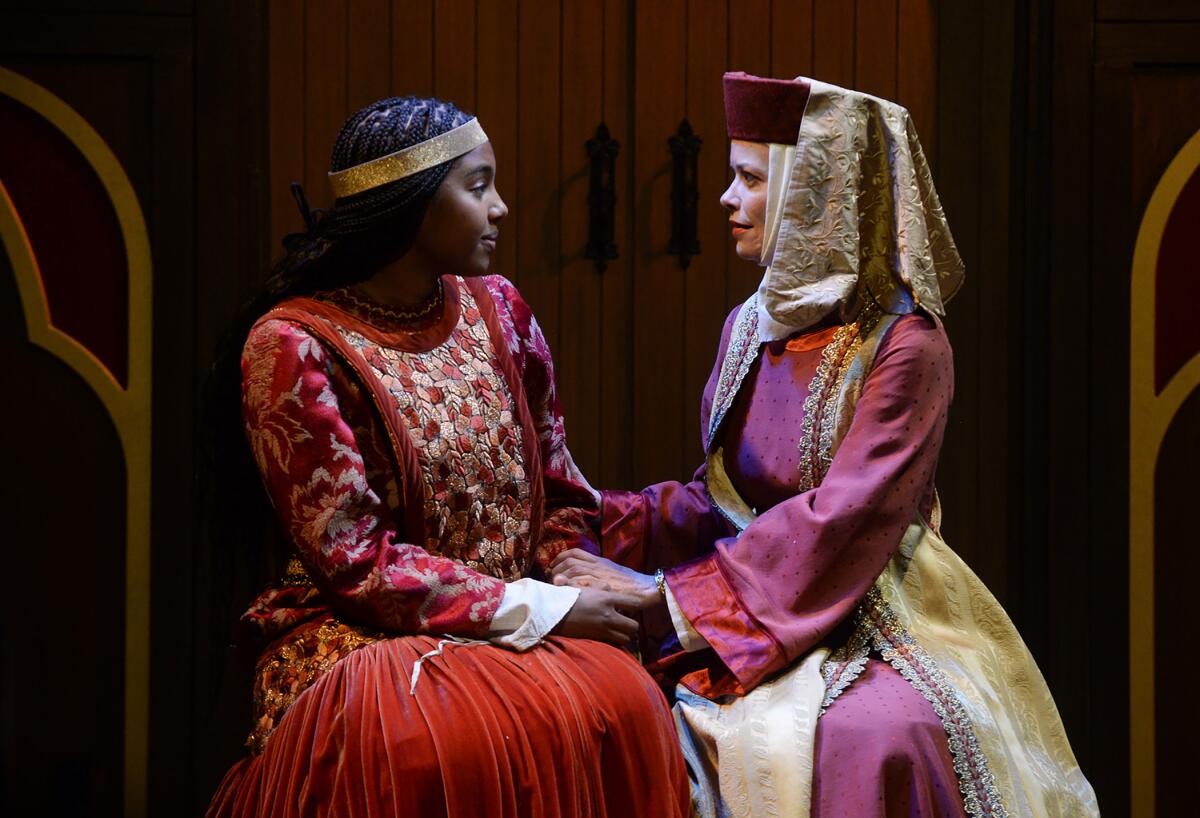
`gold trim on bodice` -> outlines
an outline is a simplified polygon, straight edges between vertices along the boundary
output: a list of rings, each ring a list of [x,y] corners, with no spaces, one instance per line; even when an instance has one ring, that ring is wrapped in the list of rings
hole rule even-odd
[[[500,366],[488,327],[470,290],[463,285],[461,314],[458,325],[444,343],[426,352],[409,352],[377,344],[359,333],[342,328],[343,336],[364,358],[392,397],[418,457],[424,481],[426,531],[421,545],[431,551],[457,559],[477,571],[512,582],[526,575],[532,558],[529,535],[531,496],[517,407]]]

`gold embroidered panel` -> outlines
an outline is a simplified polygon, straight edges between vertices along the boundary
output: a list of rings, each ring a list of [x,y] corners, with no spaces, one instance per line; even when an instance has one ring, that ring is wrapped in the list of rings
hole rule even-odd
[[[463,288],[460,321],[446,342],[427,352],[409,352],[380,345],[351,330],[341,330],[350,344],[361,353],[391,395],[420,461],[425,491],[425,540],[420,545],[432,552],[458,559],[477,571],[512,582],[527,574],[530,559],[529,530],[531,491],[524,460],[522,431],[515,413],[515,401],[504,378],[486,323],[469,289]]]

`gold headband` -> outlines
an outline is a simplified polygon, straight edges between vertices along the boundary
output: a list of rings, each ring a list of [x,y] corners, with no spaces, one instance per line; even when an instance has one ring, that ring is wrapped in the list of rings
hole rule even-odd
[[[409,176],[464,155],[489,139],[475,117],[466,123],[447,132],[420,143],[376,159],[336,172],[329,173],[328,177],[336,198],[351,196]]]

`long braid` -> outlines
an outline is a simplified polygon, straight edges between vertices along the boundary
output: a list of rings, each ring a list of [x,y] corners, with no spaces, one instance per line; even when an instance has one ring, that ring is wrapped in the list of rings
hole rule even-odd
[[[411,176],[336,201],[331,209],[306,216],[308,230],[284,237],[285,255],[272,269],[261,290],[244,306],[219,346],[207,384],[203,445],[204,463],[198,484],[213,543],[214,577],[226,592],[220,600],[217,626],[227,628],[236,579],[239,593],[262,584],[256,574],[277,573],[279,554],[264,554],[263,544],[274,528],[269,502],[242,430],[240,353],[254,321],[285,298],[356,283],[406,252],[415,238],[426,208],[454,162],[447,162]],[[471,117],[446,101],[396,96],[375,102],[350,116],[337,136],[331,155],[331,173],[410,147],[466,123]]]

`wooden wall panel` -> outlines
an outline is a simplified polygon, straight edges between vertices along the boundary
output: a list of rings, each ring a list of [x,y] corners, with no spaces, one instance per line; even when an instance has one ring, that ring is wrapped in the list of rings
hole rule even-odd
[[[131,659],[149,651],[148,639],[126,625],[128,615],[148,588],[130,587],[133,538],[147,525],[150,510],[130,503],[129,478],[138,442],[124,436],[119,411],[126,410],[130,376],[147,377],[125,339],[133,336],[133,323],[151,317],[130,309],[129,294],[138,292],[125,256],[133,250],[116,219],[132,215],[120,202],[102,152],[88,149],[82,119],[131,170],[126,174],[140,196],[150,197],[156,166],[145,150],[153,143],[154,52],[137,33],[103,45],[87,38],[47,43],[29,29],[56,24],[43,18],[34,23],[0,13],[0,95],[5,138],[0,139],[0,209],[28,239],[27,247],[0,241],[0,320],[10,382],[21,384],[22,398],[0,406],[0,445],[6,470],[12,564],[33,581],[11,581],[0,599],[0,815],[120,813],[124,801],[145,806],[148,677],[130,677]],[[58,327],[104,363],[94,369],[64,353],[47,335],[47,325]],[[62,317],[90,303],[116,310],[111,322],[67,324]],[[27,309],[25,296],[30,287],[41,290],[47,313]],[[94,279],[71,295],[70,282],[73,267]],[[74,537],[52,521],[84,521]],[[53,185],[47,198],[38,197],[38,172]],[[70,224],[54,224],[58,200]],[[76,116],[61,115],[51,99],[63,102]],[[78,684],[79,667],[89,668],[87,685]],[[135,713],[127,708],[136,685]],[[117,362],[124,374],[109,380]],[[54,238],[75,250],[62,252]]]
[[[347,0],[347,33],[346,106],[348,110],[356,110],[371,102],[389,96],[391,61],[390,24],[392,10],[388,0]]]
[[[195,82],[195,142],[194,163],[176,162],[179,174],[196,182],[194,229],[190,214],[177,213],[202,240],[194,242],[195,273],[189,282],[172,262],[157,254],[156,299],[166,337],[155,335],[156,386],[163,411],[157,411],[153,445],[158,461],[152,489],[159,502],[174,505],[155,514],[163,520],[163,539],[170,547],[155,549],[154,619],[163,637],[154,643],[157,672],[152,682],[151,815],[187,815],[201,812],[230,763],[241,756],[252,704],[246,695],[250,668],[235,661],[230,644],[231,624],[250,596],[259,592],[253,571],[227,570],[227,566],[252,566],[252,557],[233,553],[229,543],[215,541],[207,526],[194,526],[177,506],[196,501],[188,493],[197,467],[183,468],[189,458],[203,459],[195,444],[207,427],[204,384],[214,352],[229,330],[229,321],[265,276],[275,244],[269,240],[270,219],[266,158],[269,114],[267,102],[265,0],[209,0],[196,6],[195,60],[183,69]],[[177,612],[187,597],[177,589],[185,582],[191,587],[191,639]],[[157,98],[155,108],[179,116],[188,110],[184,98]],[[186,679],[194,692],[188,720],[181,718],[178,697]],[[185,189],[179,179],[163,179],[169,190]],[[152,233],[162,239],[187,245],[151,226]],[[296,172],[290,177],[299,179],[302,151],[295,150]],[[301,128],[291,127],[292,141],[302,146]],[[292,207],[290,230],[299,228],[299,215]],[[190,366],[180,366],[188,349],[193,357]],[[179,566],[191,562],[190,576]]]
[[[935,119],[938,57],[936,36],[938,25],[936,14],[937,0],[898,0],[897,33],[896,101],[909,109],[924,149],[936,172],[937,138]]]
[[[1128,719],[1091,719],[1087,751],[1102,799],[1120,811],[1126,798],[1134,816],[1185,814],[1190,804],[1179,782],[1191,766],[1187,746],[1196,724],[1196,708],[1190,704],[1190,685],[1181,680],[1178,645],[1187,625],[1179,625],[1180,602],[1190,591],[1187,560],[1175,554],[1187,537],[1179,538],[1193,514],[1186,498],[1195,494],[1196,393],[1179,406],[1157,456],[1153,542],[1131,542],[1134,508],[1142,521],[1147,510],[1141,503],[1132,509],[1129,472],[1114,463],[1131,463],[1147,452],[1130,452],[1130,348],[1134,337],[1147,331],[1129,320],[1134,244],[1152,190],[1175,155],[1200,129],[1200,25],[1191,20],[1112,23],[1096,21],[1092,45],[1088,218],[1091,250],[1080,266],[1088,337],[1085,350],[1088,461],[1084,463],[1089,537],[1077,556],[1088,561],[1087,581],[1074,595],[1078,606],[1095,617],[1106,611],[1105,629],[1088,634],[1087,642],[1096,646],[1107,633],[1129,634],[1129,651],[1118,641],[1117,656],[1129,666],[1128,674],[1106,674],[1094,653],[1081,653],[1087,672],[1087,713],[1094,713],[1112,701],[1129,702]],[[1167,310],[1156,310],[1155,344],[1170,347],[1178,316]],[[1158,298],[1169,298],[1171,273],[1160,267]],[[1193,258],[1185,259],[1178,279],[1195,281]],[[1141,401],[1134,419],[1144,429],[1149,423]],[[1147,18],[1171,3],[1152,3],[1143,10]],[[1140,585],[1143,570],[1153,575],[1151,588]]]
[[[1179,785],[1194,774],[1194,754],[1183,750],[1191,747],[1200,724],[1200,708],[1195,707],[1195,687],[1192,675],[1178,666],[1179,646],[1191,642],[1191,619],[1179,616],[1180,602],[1192,592],[1192,580],[1200,571],[1200,550],[1174,546],[1196,540],[1194,508],[1195,502],[1195,476],[1196,458],[1200,453],[1200,390],[1194,390],[1173,420],[1162,444],[1156,479],[1154,583],[1155,587],[1155,678],[1154,682],[1155,730],[1154,784],[1156,791],[1156,815],[1186,815],[1195,808],[1187,787]]]
[[[1011,210],[1012,94],[1014,19],[1012,6],[1001,3],[981,4],[979,51],[993,57],[979,61],[979,94],[975,102],[979,120],[979,138],[974,147],[976,160],[976,195],[979,199],[977,253],[968,272],[970,285],[977,293],[974,313],[957,325],[960,336],[974,331],[974,357],[959,356],[959,364],[976,371],[974,408],[967,407],[968,425],[974,438],[974,464],[964,473],[944,473],[944,484],[967,478],[977,485],[973,517],[957,513],[948,519],[971,539],[970,564],[1004,605],[1009,603],[1010,573],[1008,520],[1010,515],[1009,450],[1013,440],[1009,429],[1010,389],[1007,369],[1011,332],[1007,299],[1012,283],[1010,214]],[[961,440],[950,439],[946,446],[956,446]],[[958,312],[957,298],[949,308]],[[972,304],[968,288],[966,304]]]
[[[434,0],[391,0],[391,55],[390,62],[392,95],[428,97],[434,93],[434,59],[433,52]],[[274,71],[277,64],[272,56],[271,64]]]
[[[898,31],[909,33],[896,53],[896,97],[909,106],[934,170],[935,181],[950,227],[966,266],[967,281],[947,307],[946,325],[955,355],[955,392],[937,476],[944,509],[944,528],[949,542],[1004,604],[1008,602],[1007,518],[1009,513],[1008,452],[1008,247],[1011,240],[1009,187],[1011,142],[1011,99],[1013,8],[1005,4],[942,4],[936,15],[929,4],[908,4],[900,10]],[[937,46],[932,56],[923,42],[936,18]],[[914,96],[904,99],[901,90]]]
[[[1076,373],[1063,385],[1083,393],[1056,393],[1058,400],[1086,400],[1087,409],[1075,412],[1070,450],[1082,456],[1070,465],[1077,485],[1068,489],[1070,501],[1080,503],[1068,513],[1086,525],[1086,535],[1069,544],[1064,555],[1077,566],[1086,565],[1086,578],[1070,596],[1069,625],[1087,629],[1089,618],[1104,610],[1107,628],[1077,635],[1074,644],[1064,644],[1062,661],[1076,660],[1066,681],[1076,694],[1063,717],[1081,721],[1113,701],[1130,702],[1129,674],[1104,674],[1093,650],[1105,641],[1105,631],[1131,635],[1128,527],[1128,468],[1114,468],[1115,463],[1128,464],[1129,304],[1134,232],[1140,220],[1133,210],[1129,167],[1116,171],[1102,158],[1121,154],[1139,164],[1141,157],[1132,157],[1136,131],[1156,129],[1153,123],[1134,122],[1131,109],[1129,67],[1102,63],[1091,70],[1089,160],[1084,167],[1093,190],[1104,193],[1087,198],[1090,207],[1080,207],[1090,243],[1067,278],[1077,284],[1073,322],[1078,324],[1083,337],[1073,338]],[[1132,757],[1130,717],[1140,724],[1147,713],[1137,708],[1128,718],[1095,719],[1079,731],[1085,741],[1080,758],[1093,772],[1101,805],[1110,805],[1124,783],[1123,773]],[[1142,816],[1180,814],[1177,810],[1146,804],[1133,785],[1130,813]],[[1120,641],[1115,648],[1126,666],[1135,657]],[[1154,662],[1139,678],[1153,678],[1161,664]],[[1170,653],[1165,663],[1174,672],[1176,657]],[[1104,343],[1105,338],[1120,338],[1124,342]],[[1067,633],[1054,634],[1061,641]]]
[[[599,414],[600,450],[592,455],[581,449],[578,453],[580,461],[599,463],[595,472],[584,472],[598,487],[633,487],[632,472],[633,408],[632,400],[633,368],[631,364],[633,301],[638,290],[634,272],[638,269],[635,238],[638,224],[635,208],[637,196],[634,171],[636,163],[635,118],[628,102],[635,97],[635,77],[628,44],[634,35],[632,23],[633,0],[604,0],[603,114],[612,134],[622,145],[617,160],[617,208],[615,230],[618,254],[604,275],[599,309],[594,318],[600,325],[601,349],[599,360],[601,383]]]
[[[728,39],[728,69],[763,76],[770,76],[772,70],[770,41],[764,43],[764,35],[770,27],[772,3],[761,0],[743,3],[730,0]],[[725,302],[728,307],[743,302],[756,290],[763,272],[755,263],[742,260],[737,256],[734,243],[726,229],[724,239],[728,270]],[[723,149],[726,159],[724,176],[725,186],[732,179],[732,173],[728,168],[728,139],[722,139]],[[711,88],[708,93],[721,94],[721,88]]]
[[[1009,483],[1008,550],[1013,573],[1008,609],[1048,680],[1054,684],[1044,662],[1049,650],[1048,607],[1051,594],[1046,537],[1048,527],[1046,450],[1049,445],[1044,402],[1049,391],[1050,374],[1045,365],[1021,365],[1045,355],[1046,331],[1050,316],[1044,276],[1015,274],[1010,277],[1006,305],[1011,333],[1010,344]],[[1031,271],[1046,270],[1050,230],[1047,214],[1051,170],[1047,121],[1053,106],[1049,88],[1053,56],[1045,34],[1051,29],[1051,9],[1045,5],[1032,9],[1018,22],[1023,34],[1015,38],[1018,46],[1014,64],[1013,93],[1024,98],[1013,106],[1012,182],[1013,186],[1010,259],[1017,270]]]
[[[814,0],[796,0],[796,2],[772,2],[770,28],[771,43],[770,58],[770,76],[784,78],[814,75]]]
[[[1192,64],[1172,65],[1147,65],[1132,73],[1129,92],[1130,116],[1132,122],[1147,123],[1131,133],[1134,142],[1129,149],[1137,159],[1130,168],[1129,191],[1130,214],[1135,218],[1143,212],[1157,184],[1182,145],[1200,125],[1200,69]],[[1169,115],[1178,111],[1188,112],[1183,115]]]
[[[304,187],[314,208],[331,200],[332,196],[327,179],[332,145],[348,113],[347,96],[347,20],[344,3],[339,0],[305,0],[305,57],[303,65],[305,94],[304,119],[305,144]],[[283,134],[282,139],[293,138],[290,134]]]
[[[814,0],[814,75],[825,82],[853,88],[856,60],[855,36],[856,28],[856,5],[848,0]]]
[[[559,206],[561,139],[559,124],[561,105],[561,6],[523,0],[519,5],[517,61],[518,69],[518,193],[515,203],[518,257],[513,279],[536,314],[552,349],[558,347],[559,335],[558,303],[560,275],[558,267],[561,222]]]
[[[101,3],[94,0],[5,0],[4,6],[6,11],[17,11],[61,14],[66,13],[106,15],[112,20],[118,15],[144,15],[155,16],[176,15],[182,17],[189,15],[193,10],[192,3],[187,0],[105,0]]]
[[[977,452],[978,430],[976,424],[980,378],[990,376],[980,371],[978,322],[979,302],[978,270],[981,200],[978,189],[980,155],[977,150],[981,134],[980,101],[984,93],[977,56],[981,33],[980,10],[973,4],[951,3],[942,5],[938,50],[944,66],[955,66],[938,74],[938,133],[954,134],[953,148],[944,145],[938,156],[935,181],[953,235],[966,266],[966,283],[947,308],[946,325],[955,356],[955,393],[940,461],[938,479],[944,510],[944,528],[948,541],[978,572],[975,524],[979,492]],[[986,583],[994,580],[984,572]]]
[[[558,385],[564,409],[569,446],[582,460],[579,464],[586,474],[594,474],[599,446],[599,415],[601,411],[601,373],[598,366],[602,329],[598,321],[604,274],[597,270],[594,262],[584,257],[588,239],[588,195],[590,164],[585,146],[604,117],[604,36],[604,8],[602,4],[578,4],[565,2],[562,11],[562,86],[560,182],[561,232],[558,251],[561,267],[558,311],[563,329],[554,353]]]
[[[6,254],[0,251],[0,310],[10,378],[19,378],[25,392],[48,402],[31,413],[4,408],[0,433],[6,465],[21,481],[10,501],[21,506],[8,525],[9,536],[29,550],[19,561],[28,576],[55,576],[56,605],[46,605],[44,583],[12,582],[0,603],[0,793],[0,809],[7,815],[60,814],[120,814],[123,794],[124,720],[122,707],[124,606],[125,482],[121,444],[106,409],[89,385],[54,356],[29,343],[13,268]],[[87,521],[87,542],[65,543],[48,531],[45,521],[62,514],[61,486],[64,473],[90,488],[70,501],[70,514]],[[48,632],[71,646],[70,650],[46,650]],[[74,681],[78,666],[89,666],[86,687]],[[36,611],[37,628],[20,626],[34,618]]]
[[[270,159],[268,175],[270,206],[270,235],[267,242],[272,255],[281,254],[279,241],[286,233],[301,229],[300,218],[293,200],[286,192],[291,181],[305,182],[305,158],[308,135],[306,126],[305,103],[306,56],[304,0],[269,0],[268,50],[273,69],[267,78],[269,101],[267,120],[270,144]]]
[[[517,203],[520,189],[517,160],[519,99],[517,80],[517,61],[513,59],[518,43],[517,15],[503,3],[484,2],[478,5],[476,26],[477,56],[474,62],[476,74],[476,101],[473,109],[488,133],[497,161],[496,187],[510,208]],[[516,225],[521,213],[514,210],[501,226],[501,235],[490,270],[516,280],[517,256]]]
[[[473,111],[476,106],[476,0],[439,0],[434,4],[433,47],[433,60],[434,96],[456,103],[462,110]]]
[[[692,259],[685,275],[683,295],[684,332],[679,347],[683,372],[682,402],[678,431],[683,460],[679,464],[676,479],[687,479],[703,460],[703,433],[699,424],[701,397],[712,369],[723,323],[730,306],[721,296],[726,291],[730,238],[728,215],[718,201],[730,178],[721,80],[728,66],[726,30],[712,22],[724,18],[727,0],[690,0],[688,9],[686,106],[689,123],[704,140],[698,158],[700,255]],[[737,15],[762,15],[769,4],[742,3]]]
[[[897,0],[857,0],[855,22],[855,56],[854,87],[858,90],[891,100],[896,99],[898,74],[897,67],[898,37]]]
[[[692,353],[680,343],[685,336],[683,304],[686,276],[676,258],[667,254],[671,225],[671,157],[667,141],[686,114],[687,62],[686,0],[665,0],[659,4],[636,3],[634,65],[648,67],[637,71],[634,81],[636,202],[634,208],[636,243],[634,254],[636,293],[633,300],[633,380],[632,477],[635,487],[667,479],[681,479],[685,470],[679,425],[682,421],[683,355]]]
[[[1193,0],[1125,0],[1096,0],[1096,21],[1175,21],[1200,20],[1200,5]]]
[[[223,578],[213,576],[212,551],[198,513],[193,485],[198,464],[203,384],[216,338],[223,333],[233,308],[264,273],[268,212],[264,168],[268,111],[262,2],[149,3],[144,0],[83,2],[36,3],[39,14],[0,14],[0,51],[5,65],[16,67],[58,95],[86,119],[115,153],[132,183],[149,229],[153,270],[153,369],[151,537],[148,691],[137,667],[125,682],[144,686],[131,700],[106,687],[114,670],[121,676],[125,622],[113,621],[103,597],[91,605],[83,595],[64,597],[55,614],[76,622],[59,627],[43,615],[40,628],[71,647],[61,653],[99,671],[50,673],[46,662],[5,663],[1,695],[17,677],[26,693],[18,701],[0,700],[6,781],[0,788],[0,814],[200,815],[227,765],[239,755],[249,716],[249,679],[240,675],[227,650],[230,633],[222,628]],[[54,413],[2,427],[27,431],[23,441],[3,441],[6,454],[32,442],[42,445],[37,469],[52,468],[64,452],[71,456],[57,475],[71,474],[90,489],[72,501],[73,514],[94,521],[74,544],[79,576],[101,583],[120,602],[126,580],[120,560],[88,567],[125,538],[91,503],[120,508],[111,498],[124,479],[119,464],[92,479],[92,452],[110,442],[89,416],[90,392],[57,382],[63,374],[41,360],[28,375],[21,319],[10,315],[13,298],[3,299],[16,378],[49,406],[70,407],[76,418],[53,432]],[[74,707],[90,707],[91,695],[99,696],[93,717],[104,721],[105,743],[91,741],[89,718],[81,716],[65,731],[44,718],[33,724],[62,762],[50,781],[44,781],[38,744],[6,729],[13,709],[69,716]],[[149,708],[149,769],[124,780],[121,743],[142,745],[145,726],[121,725],[127,709]],[[0,617],[6,623],[25,621],[36,604],[13,596],[20,609]],[[73,639],[71,628],[99,628],[97,639]],[[290,81],[302,93],[302,60],[295,60]],[[107,756],[97,765],[79,746],[88,744]],[[289,122],[293,139],[303,139],[303,116]],[[74,692],[60,693],[53,679],[74,681]],[[6,297],[12,280],[6,268],[0,273]],[[297,150],[296,168],[303,171],[303,151]],[[27,434],[41,424],[46,435]]]
[[[1099,517],[1093,549],[1105,555],[1129,552],[1127,566],[1110,559],[1093,581],[1093,592],[1122,596],[1128,570],[1151,554],[1152,594],[1149,610],[1131,611],[1129,631],[1131,638],[1129,691],[1131,732],[1121,720],[1098,726],[1096,739],[1129,745],[1135,775],[1131,794],[1135,817],[1186,814],[1190,811],[1187,789],[1179,786],[1193,767],[1192,755],[1180,749],[1189,746],[1200,719],[1188,673],[1179,673],[1179,645],[1187,642],[1188,617],[1179,617],[1180,604],[1191,592],[1196,550],[1179,545],[1196,541],[1194,505],[1197,459],[1200,455],[1200,390],[1193,390],[1172,420],[1156,456],[1152,543],[1131,543],[1131,520],[1121,500],[1131,495],[1124,480],[1110,478],[1094,490],[1093,515]],[[1133,241],[1155,187],[1180,149],[1200,130],[1200,45],[1194,25],[1097,25],[1097,68],[1094,74],[1094,138],[1093,187],[1112,192],[1095,202],[1092,209],[1098,239],[1091,255],[1096,284],[1092,295],[1093,337],[1115,325],[1124,329],[1124,316],[1112,316],[1112,305],[1129,303]],[[1091,368],[1097,381],[1108,371],[1130,372],[1129,343],[1095,345]],[[1094,441],[1130,424],[1127,402],[1112,400],[1093,411]],[[1193,47],[1191,60],[1161,58],[1172,35],[1186,37]],[[1156,308],[1155,345],[1171,345],[1170,311]],[[1161,254],[1155,300],[1171,298],[1170,274]],[[1195,290],[1195,256],[1176,274]],[[1130,156],[1132,166],[1113,171],[1116,156]],[[1153,811],[1145,804],[1148,789],[1154,788]],[[1148,426],[1143,403],[1137,407],[1140,423]],[[1153,636],[1147,638],[1143,622],[1152,621]],[[1145,330],[1133,325],[1125,336]]]
[[[1092,455],[1085,405],[1088,400],[1088,311],[1085,294],[1091,290],[1085,249],[1093,239],[1089,210],[1083,205],[1090,178],[1091,104],[1085,89],[1091,85],[1092,4],[1089,0],[1067,0],[1053,4],[1054,65],[1049,153],[1051,172],[1048,191],[1050,241],[1042,261],[1046,288],[1030,283],[1026,290],[1030,299],[1047,299],[1047,323],[1031,327],[1040,347],[1025,365],[1046,367],[1045,394],[1037,397],[1045,430],[1043,460],[1028,465],[1045,474],[1045,528],[1040,532],[1044,553],[1028,555],[1047,576],[1049,594],[1045,604],[1045,651],[1037,657],[1053,691],[1059,693],[1058,707],[1084,766],[1101,793],[1119,785],[1119,778],[1097,775],[1106,753],[1113,758],[1124,748],[1116,746],[1101,750],[1094,738],[1104,719],[1094,716],[1103,711],[1104,701],[1095,697],[1097,680],[1089,657],[1104,653],[1108,639],[1096,632],[1085,571],[1095,556],[1090,543],[1094,533],[1088,511],[1090,491],[1087,468]],[[1114,633],[1124,632],[1125,613],[1117,605],[1102,616]],[[1102,799],[1102,811],[1125,811]],[[1076,592],[1061,589],[1079,582]]]

